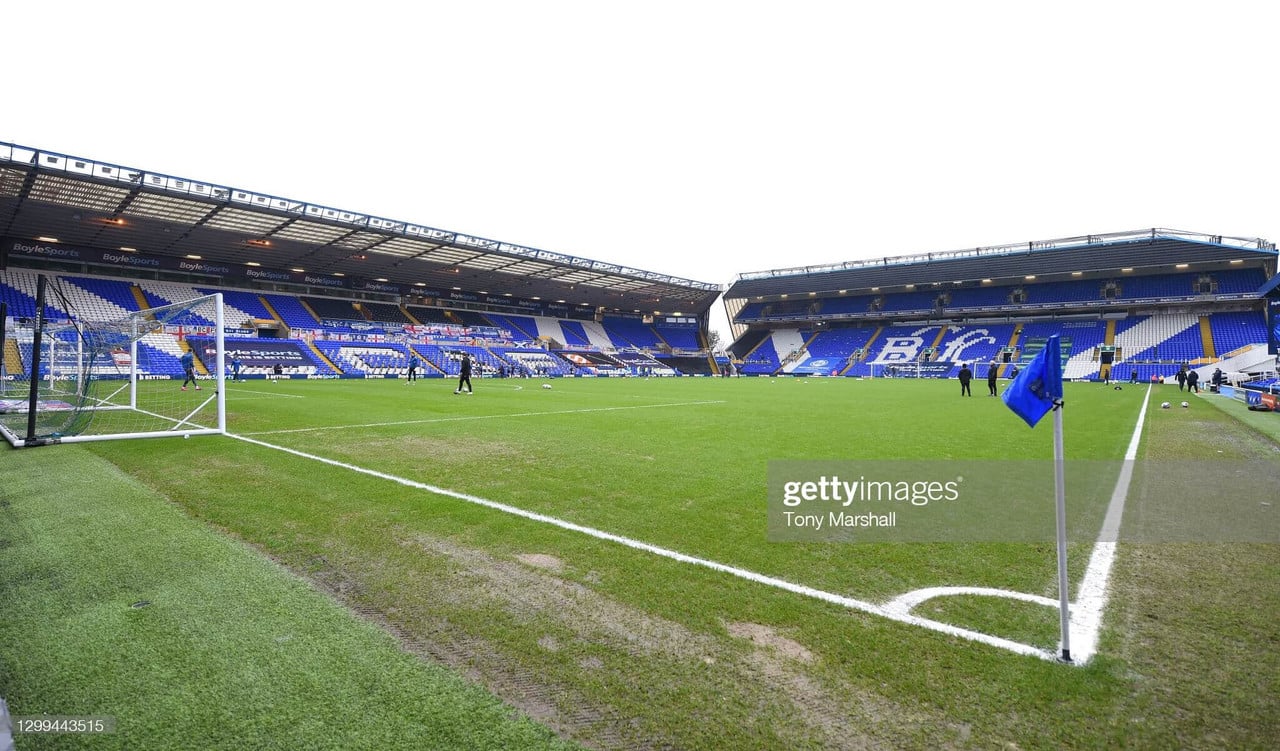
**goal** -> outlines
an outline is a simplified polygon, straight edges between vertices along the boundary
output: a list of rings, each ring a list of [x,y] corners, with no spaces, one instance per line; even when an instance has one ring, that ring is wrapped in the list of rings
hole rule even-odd
[[[14,318],[6,323],[1,343],[3,368],[0,372],[0,433],[15,448],[85,441],[218,434],[225,434],[224,339],[222,295],[214,294],[98,321],[82,302],[87,298],[82,289],[78,294],[63,280],[41,276],[37,280],[35,316]],[[182,388],[185,372],[180,360],[186,352],[192,353],[197,381],[195,387]],[[199,335],[202,343],[193,348],[187,337]]]

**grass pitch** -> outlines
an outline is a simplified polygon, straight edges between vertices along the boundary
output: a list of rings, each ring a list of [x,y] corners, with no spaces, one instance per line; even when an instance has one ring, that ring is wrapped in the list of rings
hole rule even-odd
[[[447,665],[567,738],[595,747],[716,749],[910,747],[1265,747],[1277,735],[1280,545],[1225,542],[1121,544],[1099,654],[1086,668],[1058,665],[821,602],[421,489],[428,484],[830,592],[878,603],[922,586],[990,586],[1056,598],[1053,543],[1008,541],[851,544],[766,541],[766,485],[770,461],[802,459],[1044,463],[1053,453],[1048,421],[1031,431],[996,398],[960,398],[954,381],[787,379],[560,380],[547,391],[534,382],[478,380],[475,396],[455,396],[449,381],[252,382],[228,387],[229,430],[256,441],[349,465],[345,468],[233,438],[121,442],[48,448],[22,454],[53,466],[64,455],[83,453],[109,461],[155,496],[127,514],[145,519],[177,509],[227,539],[242,541],[332,597],[428,661]],[[1192,409],[1150,412],[1140,459],[1181,461],[1212,437],[1214,458],[1275,465],[1275,442],[1195,398]],[[1114,467],[1127,446],[1147,388],[1067,385],[1067,459]],[[993,598],[958,597],[925,602],[925,616],[1051,649],[1057,640],[1057,612],[1047,607]],[[69,712],[14,671],[0,685],[18,713]],[[1078,528],[1095,528],[1102,506],[1068,487],[1068,504]],[[1070,573],[1079,582],[1092,543],[1083,533],[1071,545]],[[235,693],[197,669],[181,677],[214,697]],[[70,560],[67,566],[88,582],[116,576]],[[1203,494],[1230,506],[1232,487],[1206,487]],[[504,722],[479,717],[468,726],[503,734]],[[98,696],[106,690],[87,675],[75,690]],[[1134,492],[1143,505],[1163,502]]]

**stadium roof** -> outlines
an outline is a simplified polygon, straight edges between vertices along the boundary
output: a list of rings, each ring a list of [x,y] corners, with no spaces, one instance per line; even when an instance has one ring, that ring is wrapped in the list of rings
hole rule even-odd
[[[1280,297],[1280,274],[1276,274],[1263,285],[1258,291],[1259,296],[1275,296]]]
[[[177,258],[197,256],[207,262],[368,280],[388,285],[499,294],[630,311],[702,314],[722,292],[721,286],[381,217],[9,144],[0,143],[0,237]]]
[[[1224,267],[1234,262],[1263,263],[1274,273],[1277,254],[1275,244],[1259,238],[1236,238],[1158,228],[896,257],[741,274],[726,293],[727,298],[769,297],[785,294],[820,294],[937,283],[941,284],[1024,279],[1033,275],[1039,277],[1127,270],[1176,272],[1201,267]]]

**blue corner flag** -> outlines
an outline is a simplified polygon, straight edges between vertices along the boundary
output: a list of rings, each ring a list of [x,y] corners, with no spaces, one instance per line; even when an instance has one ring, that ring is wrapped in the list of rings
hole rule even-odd
[[[1043,349],[1023,371],[1019,373],[1002,394],[1002,399],[1009,408],[1032,427],[1052,409],[1056,401],[1061,399],[1063,395],[1059,335],[1054,335],[1048,339]]]

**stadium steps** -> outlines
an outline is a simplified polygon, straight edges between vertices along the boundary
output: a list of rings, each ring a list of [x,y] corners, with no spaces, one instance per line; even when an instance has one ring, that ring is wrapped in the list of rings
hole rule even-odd
[[[1103,344],[1114,347],[1116,339],[1116,319],[1109,319],[1106,323],[1106,327]]]
[[[141,287],[136,284],[130,284],[130,290],[138,305],[138,310],[146,310],[151,307],[152,307]]]
[[[649,329],[653,332],[655,339],[659,342],[661,347],[665,347],[668,352],[672,349],[670,343],[664,338],[659,330],[655,327],[649,325]]]
[[[316,312],[307,301],[300,296],[297,296],[296,299],[299,304],[312,318],[318,322],[322,320],[320,316]],[[327,357],[325,361],[327,362]]]
[[[866,354],[870,352],[873,345],[885,329],[885,325],[879,325],[862,347],[864,355],[864,361]],[[845,368],[840,371],[839,375],[843,376],[847,375],[848,371],[859,363],[854,358],[854,354],[850,353],[847,358],[847,363]]]
[[[1213,339],[1209,318],[1208,316],[1199,316],[1199,323],[1200,331],[1205,357],[1212,360],[1216,359],[1216,350]]]
[[[23,373],[24,369],[20,351],[16,342],[11,339],[6,339],[3,355],[4,370],[8,373],[14,374]]]
[[[447,375],[443,370],[430,360],[419,353],[411,347],[407,347],[410,357],[421,364],[425,364],[430,369],[443,376]]]
[[[317,346],[314,341],[307,341],[306,343],[312,353],[336,373],[344,373],[345,371],[340,368],[321,351]]]
[[[944,340],[949,329],[948,325],[944,324],[940,328],[935,338],[930,346],[935,353],[943,340]]]
[[[404,316],[414,325],[424,325],[415,316],[411,314],[406,306],[402,304],[398,308]]]
[[[766,333],[758,342],[739,358],[743,361],[749,360],[754,353],[766,342],[769,341],[769,337]]]
[[[198,374],[202,373],[206,375],[210,372],[199,357],[193,357],[194,369]],[[192,349],[187,341],[185,337],[177,339],[179,348],[182,353],[190,352]]]
[[[1006,346],[1012,348],[1017,348],[1019,339],[1022,331],[1022,324],[1017,324]],[[1011,363],[1002,363],[998,369],[998,377],[1003,378],[1007,377],[1007,373],[1010,368]]]
[[[289,328],[279,313],[265,296],[260,295],[259,300],[263,306],[272,317],[284,330],[286,337],[289,335]]]

